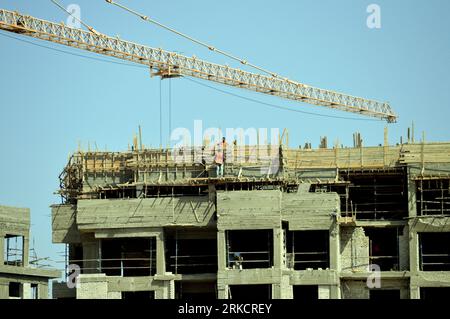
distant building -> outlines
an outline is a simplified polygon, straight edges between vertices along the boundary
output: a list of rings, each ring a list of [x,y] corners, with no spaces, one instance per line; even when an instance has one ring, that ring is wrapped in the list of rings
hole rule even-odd
[[[60,271],[35,268],[30,265],[29,258],[30,209],[0,206],[0,299],[48,299],[49,279],[60,277]]]

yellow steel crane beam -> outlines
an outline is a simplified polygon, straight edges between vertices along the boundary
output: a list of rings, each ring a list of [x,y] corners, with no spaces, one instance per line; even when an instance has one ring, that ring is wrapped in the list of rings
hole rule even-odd
[[[371,100],[313,87],[297,82],[288,79],[248,72],[243,70],[217,64],[191,57],[122,40],[95,32],[91,32],[69,27],[61,24],[39,19],[16,12],[0,9],[0,29],[7,31],[93,52],[149,66],[151,70],[157,70],[154,74],[164,77],[189,76],[258,92],[297,101],[377,118],[391,122],[395,122],[397,117],[388,103]]]

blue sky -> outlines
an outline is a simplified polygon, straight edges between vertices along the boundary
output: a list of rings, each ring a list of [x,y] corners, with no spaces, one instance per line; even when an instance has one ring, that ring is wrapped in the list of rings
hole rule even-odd
[[[449,21],[450,2],[445,0],[417,1],[348,0],[241,1],[127,1],[122,2],[170,26],[265,68],[300,82],[353,95],[389,102],[399,116],[399,122],[389,125],[390,143],[397,143],[411,122],[415,122],[417,139],[425,130],[427,140],[446,141],[450,139],[449,121],[450,113],[450,60]],[[0,174],[0,204],[32,208],[32,234],[36,239],[36,248],[39,255],[62,260],[63,245],[51,245],[50,205],[61,201],[54,193],[59,187],[58,177],[68,158],[81,141],[85,148],[88,142],[110,150],[125,150],[138,126],[142,125],[144,145],[159,145],[159,108],[161,83],[163,110],[163,139],[167,141],[168,121],[168,82],[149,77],[149,70],[88,59],[51,50],[6,37],[8,33],[0,32]],[[203,120],[204,127],[288,128],[291,146],[302,145],[308,141],[317,147],[320,136],[328,136],[329,143],[337,138],[345,145],[351,145],[353,132],[360,131],[366,145],[377,145],[383,142],[383,129],[386,123],[381,121],[347,120],[292,112],[272,108],[211,89],[184,79],[173,79],[172,84],[172,128],[179,127],[193,128],[194,120]],[[128,40],[234,66],[239,65],[170,33],[107,4],[102,0],[59,1],[66,6],[74,2],[80,6],[82,19],[99,31]],[[48,0],[10,1],[0,0],[0,8],[14,10],[52,21],[65,21],[67,16]],[[351,114],[313,107],[211,83],[213,87],[263,102],[324,115],[355,117]],[[381,7],[381,29],[368,29],[366,7],[373,2]],[[21,36],[27,41],[92,57],[96,55]]]

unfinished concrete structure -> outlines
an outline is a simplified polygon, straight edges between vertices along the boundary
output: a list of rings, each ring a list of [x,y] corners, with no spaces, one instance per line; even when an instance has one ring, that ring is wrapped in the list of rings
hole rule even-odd
[[[2,206],[0,208],[0,299],[48,299],[48,285],[49,279],[61,277],[60,271],[36,268],[36,265],[30,265],[29,256],[30,209]]]
[[[450,295],[450,143],[410,143],[388,146],[386,135],[384,146],[363,147],[358,136],[353,148],[336,147],[328,148],[324,139],[319,149],[304,148],[292,149],[282,146],[234,147],[230,154],[246,160],[226,162],[224,178],[215,178],[215,168],[203,159],[208,156],[206,148],[173,150],[149,149],[135,146],[134,150],[120,153],[106,152],[76,152],[60,176],[63,203],[52,206],[53,242],[68,244],[68,264],[78,264],[81,268],[77,289],[67,289],[64,283],[55,285],[54,297],[101,298],[237,298],[241,297],[301,299],[354,298],[434,298]]]

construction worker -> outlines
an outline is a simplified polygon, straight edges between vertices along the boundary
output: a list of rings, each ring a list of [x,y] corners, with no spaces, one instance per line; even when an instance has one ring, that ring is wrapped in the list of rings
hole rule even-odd
[[[234,260],[233,269],[238,269],[242,270],[243,268],[242,269],[243,258],[240,253],[235,253],[234,256]]]
[[[222,149],[221,143],[219,143],[215,152],[214,163],[215,161],[216,167],[216,176],[219,177],[223,176],[223,172],[224,156],[223,147]]]
[[[222,176],[224,176],[225,162],[226,164],[227,156],[227,147],[228,145],[226,141],[225,137],[222,138],[221,147],[223,151],[223,163],[221,169]]]
[[[226,153],[227,145],[225,137],[223,137],[221,142],[217,144],[217,149],[216,149],[214,161],[216,165],[216,176],[219,177],[223,177],[224,175],[224,167],[226,159]]]

